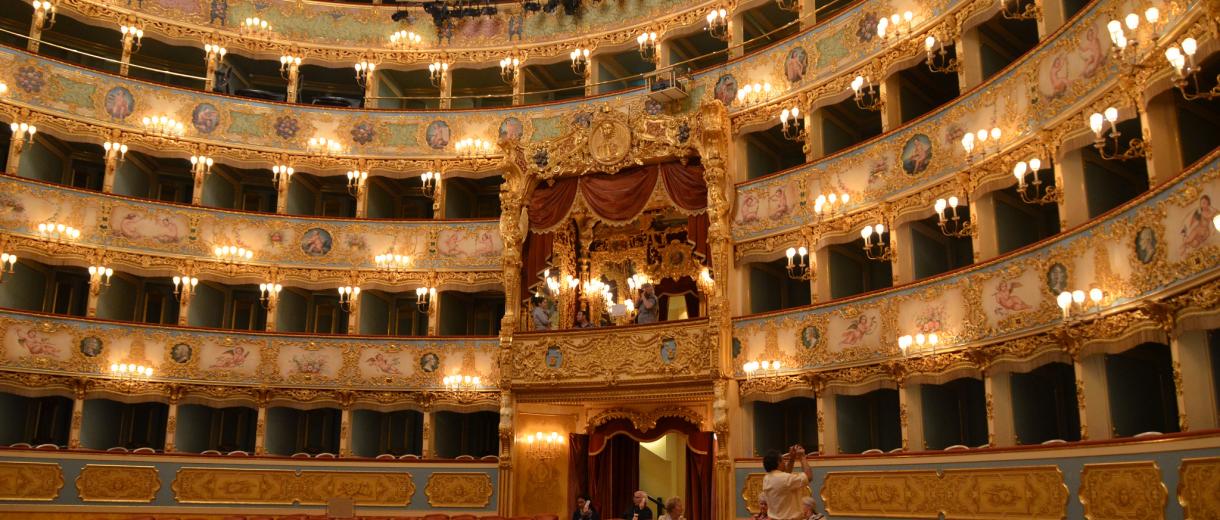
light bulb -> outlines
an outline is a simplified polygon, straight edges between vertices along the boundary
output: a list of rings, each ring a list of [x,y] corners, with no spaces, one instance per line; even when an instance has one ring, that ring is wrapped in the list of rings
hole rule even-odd
[[[1118,115],[1118,109],[1114,107],[1110,107],[1105,110],[1104,115],[1105,119],[1112,124],[1116,122]]]
[[[1082,290],[1076,290],[1071,293],[1072,299],[1074,303],[1079,304],[1083,303],[1085,299],[1085,292]]]
[[[1072,301],[1072,294],[1066,291],[1062,291],[1057,297],[1057,303],[1060,308],[1066,312]]]

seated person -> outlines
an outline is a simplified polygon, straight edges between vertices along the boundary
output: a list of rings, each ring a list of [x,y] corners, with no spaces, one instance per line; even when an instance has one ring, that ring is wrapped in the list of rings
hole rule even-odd
[[[647,506],[647,502],[648,498],[646,493],[642,491],[636,491],[633,495],[633,501],[632,506],[621,515],[621,520],[652,520],[653,517],[652,512]]]
[[[587,494],[581,494],[577,496],[576,504],[577,508],[572,515],[572,520],[600,520],[599,513],[596,508],[592,506],[591,501]]]
[[[665,514],[660,516],[659,520],[684,520],[684,505],[682,499],[678,497],[673,497],[665,502]]]
[[[595,325],[589,321],[584,311],[579,309],[576,313],[574,325],[575,328],[591,328]]]

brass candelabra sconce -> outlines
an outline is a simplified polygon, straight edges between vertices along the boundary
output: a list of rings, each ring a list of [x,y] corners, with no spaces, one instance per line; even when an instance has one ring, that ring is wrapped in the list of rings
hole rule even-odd
[[[1118,110],[1114,107],[1108,107],[1102,112],[1095,112],[1089,116],[1088,124],[1095,136],[1094,145],[1103,159],[1124,161],[1139,158],[1144,158],[1147,153],[1147,146],[1144,140],[1140,138],[1132,138],[1124,149],[1120,139],[1121,133],[1117,128]]]

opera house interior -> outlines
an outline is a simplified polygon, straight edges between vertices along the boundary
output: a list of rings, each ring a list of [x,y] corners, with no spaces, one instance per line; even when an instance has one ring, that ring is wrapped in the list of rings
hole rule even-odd
[[[830,519],[1220,519],[1220,0],[0,0],[0,229],[0,520],[298,520],[332,518],[443,520],[792,520]]]

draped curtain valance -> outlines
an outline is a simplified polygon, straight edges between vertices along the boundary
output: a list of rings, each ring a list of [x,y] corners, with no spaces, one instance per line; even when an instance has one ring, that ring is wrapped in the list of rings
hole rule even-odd
[[[675,207],[687,214],[703,213],[706,208],[707,192],[702,166],[695,164],[682,165],[678,161],[625,169],[615,174],[591,174],[578,177],[557,179],[550,185],[542,183],[536,187],[529,202],[529,220],[531,232],[540,233],[554,231],[565,220],[578,200],[598,218],[612,224],[624,224],[634,219],[645,207],[657,186],[658,177],[662,181],[666,194]]]

